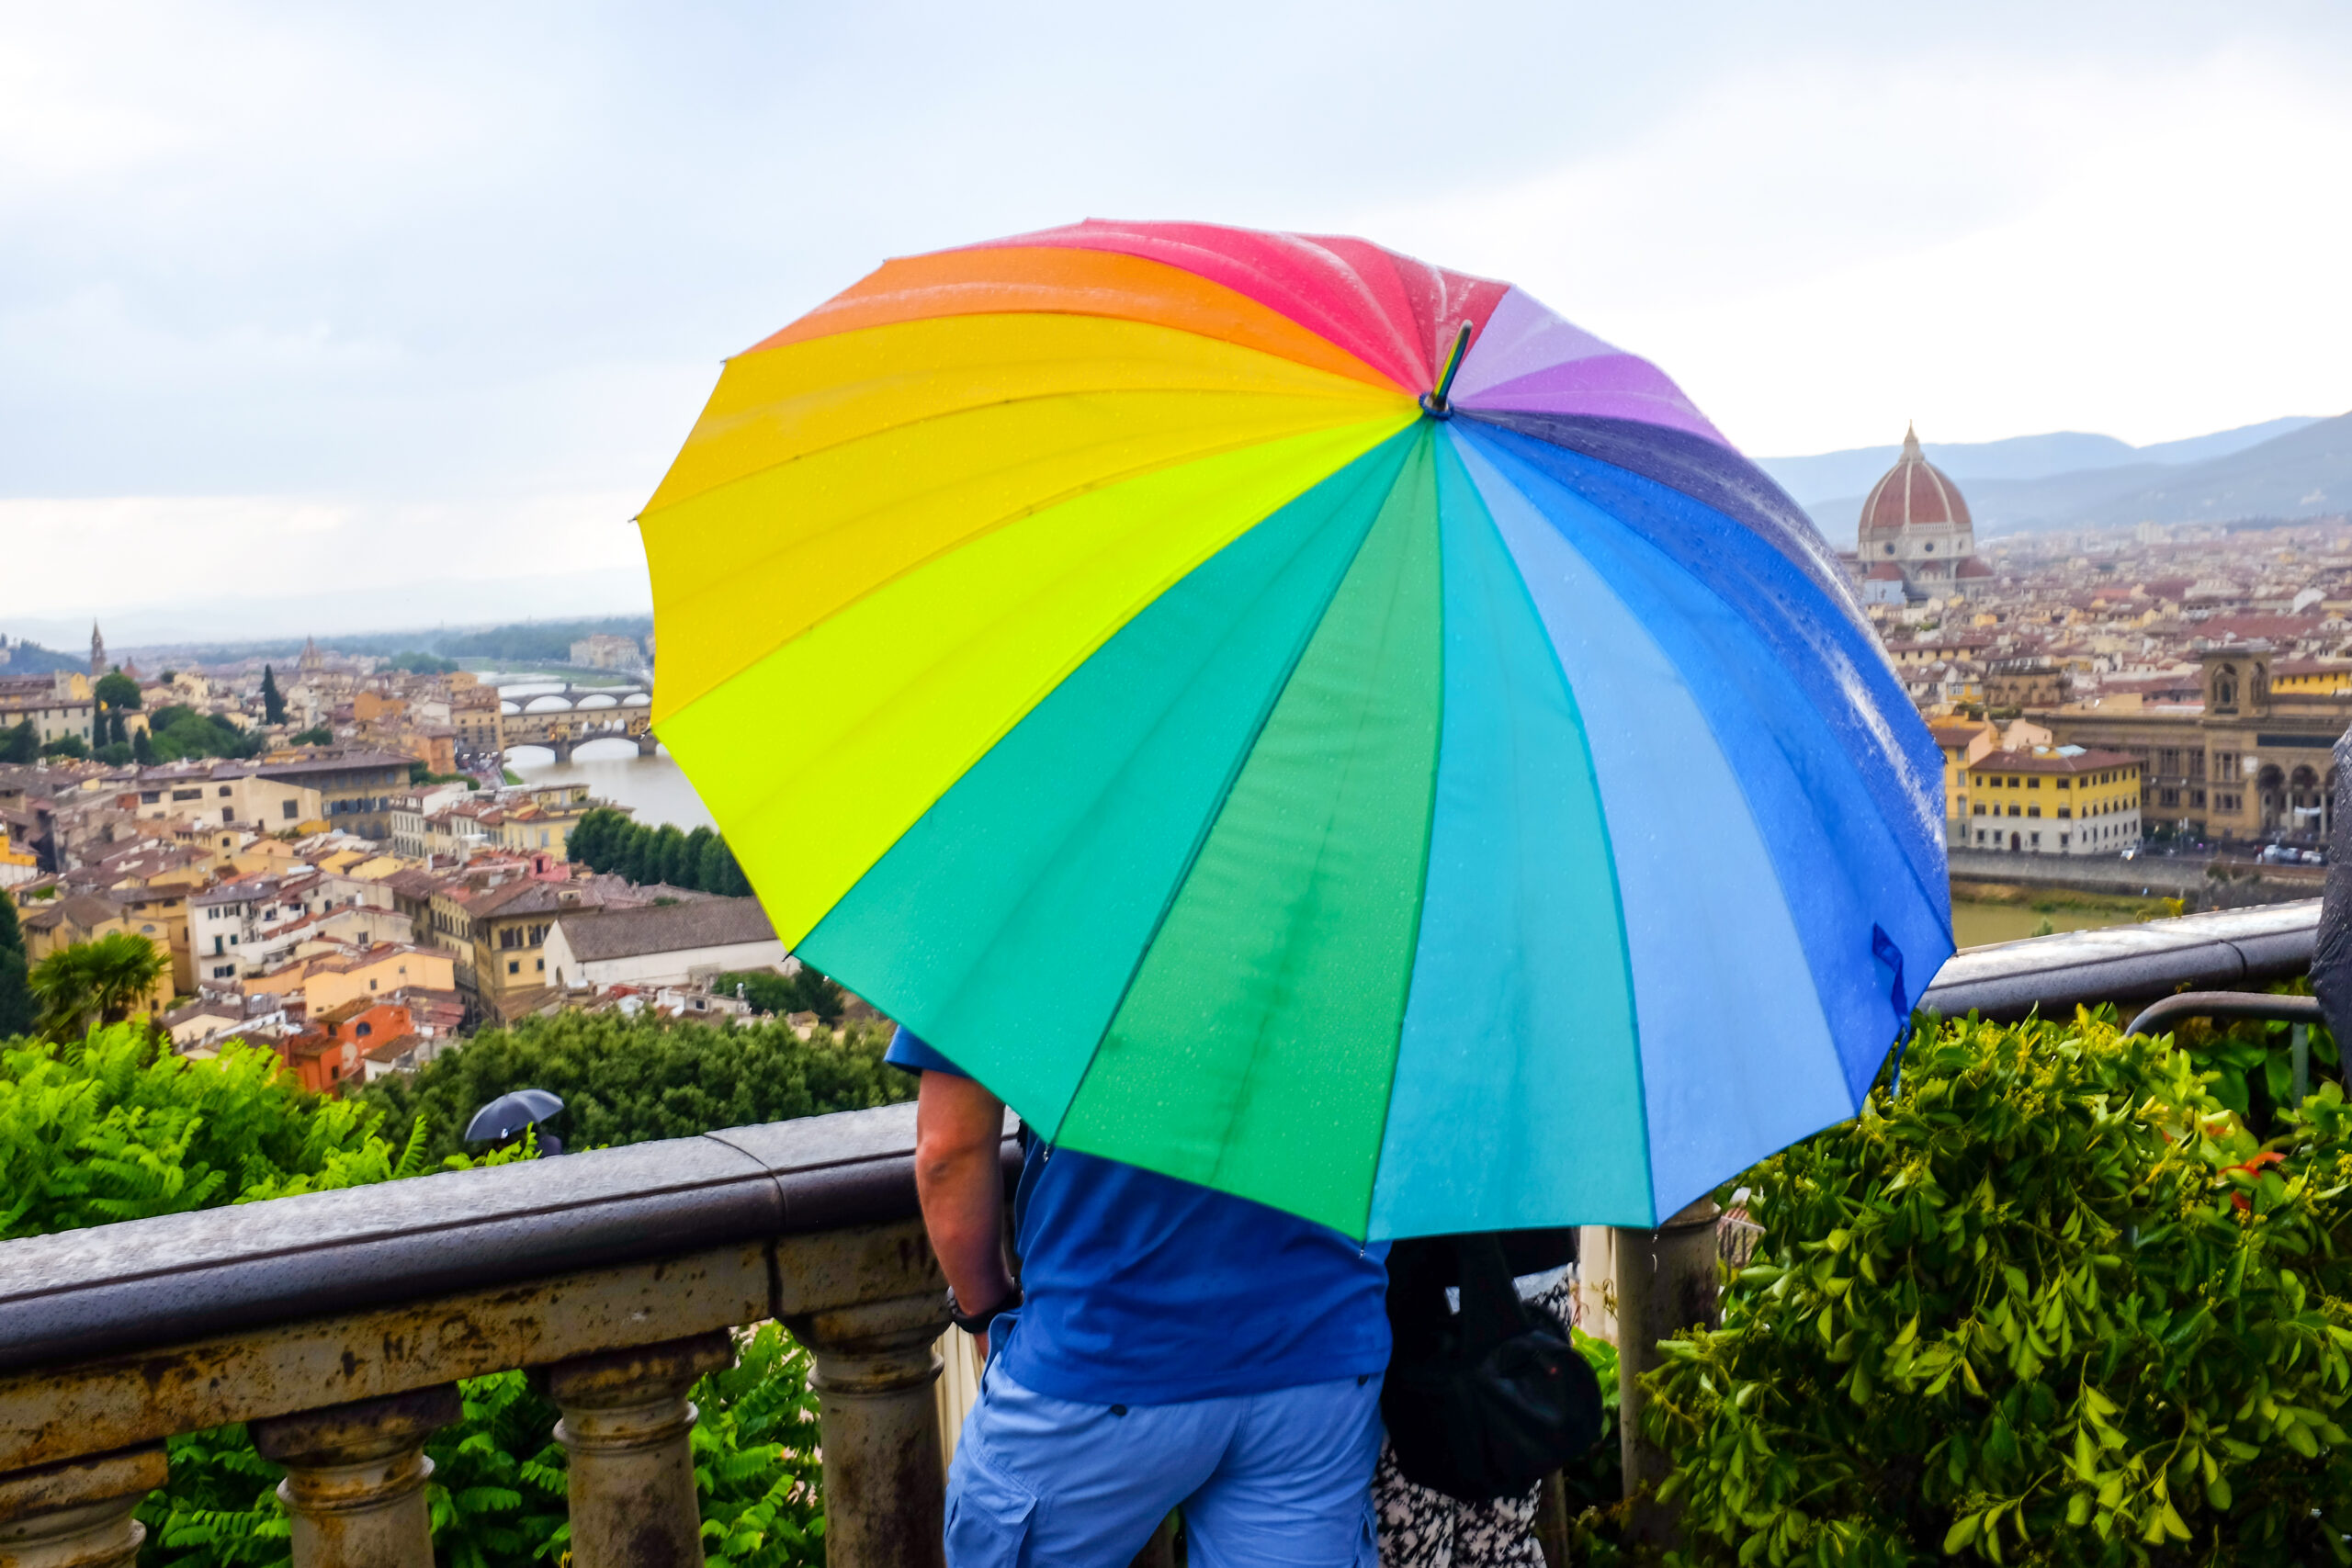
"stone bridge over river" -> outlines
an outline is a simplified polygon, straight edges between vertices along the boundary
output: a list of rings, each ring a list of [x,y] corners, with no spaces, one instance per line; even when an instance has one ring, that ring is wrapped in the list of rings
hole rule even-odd
[[[605,738],[633,739],[641,756],[654,753],[657,742],[650,723],[650,693],[639,686],[577,686],[567,683],[559,691],[517,692],[510,696],[501,691],[502,733],[505,749],[532,745],[550,750],[559,761],[568,761],[578,744]]]

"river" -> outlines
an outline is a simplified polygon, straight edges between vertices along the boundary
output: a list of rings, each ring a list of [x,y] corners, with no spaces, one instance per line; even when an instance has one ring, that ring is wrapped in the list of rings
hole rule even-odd
[[[2006,903],[1957,898],[1951,904],[1954,934],[1958,946],[1964,948],[2014,941],[2036,934],[2046,921],[2053,933],[2136,923],[2143,917],[2137,908],[2056,907],[2043,912],[2026,903]]]
[[[527,784],[586,783],[596,799],[633,808],[635,820],[655,826],[673,824],[685,830],[716,823],[686,778],[665,751],[640,757],[633,740],[616,739],[586,742],[575,749],[571,761],[558,764],[545,749],[519,746],[509,752],[506,764]]]
[[[617,739],[582,743],[569,762],[559,764],[544,748],[522,747],[508,753],[508,765],[528,784],[585,782],[596,798],[633,808],[635,819],[654,826],[673,824],[685,830],[717,824],[685,777],[665,750],[640,757],[630,740]],[[2026,903],[2007,903],[1962,898],[1952,903],[1955,938],[1962,948],[2017,940],[2035,934],[2045,921],[2057,932],[2136,922],[2146,906],[2118,900],[2116,907],[2061,905],[2043,912]],[[525,702],[537,693],[560,689],[556,683],[501,683],[502,694]]]

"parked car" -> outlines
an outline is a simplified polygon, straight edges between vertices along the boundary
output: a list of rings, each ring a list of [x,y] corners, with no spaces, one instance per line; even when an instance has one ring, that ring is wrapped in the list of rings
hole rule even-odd
[[[2134,861],[2140,857],[2141,847],[2138,843],[2125,846],[2120,852],[2120,858],[2125,861]]]

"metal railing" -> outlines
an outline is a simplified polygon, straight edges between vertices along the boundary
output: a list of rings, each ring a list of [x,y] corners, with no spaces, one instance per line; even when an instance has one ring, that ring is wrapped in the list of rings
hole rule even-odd
[[[426,1568],[425,1438],[457,1418],[457,1380],[527,1367],[560,1412],[577,1568],[675,1568],[701,1561],[686,1393],[695,1377],[731,1359],[733,1329],[777,1318],[810,1350],[820,1408],[828,1559],[838,1568],[940,1562],[943,1476],[933,1388],[945,1319],[942,1280],[921,1227],[912,1179],[913,1107],[904,1105],[0,1243],[0,1568],[93,1568],[132,1562],[142,1536],[132,1513],[166,1475],[164,1437],[245,1421],[262,1452],[285,1466],[296,1568]],[[2265,981],[2307,967],[2316,922],[2315,901],[2031,940],[1956,957],[1921,1002],[1932,1010],[1998,1016]]]

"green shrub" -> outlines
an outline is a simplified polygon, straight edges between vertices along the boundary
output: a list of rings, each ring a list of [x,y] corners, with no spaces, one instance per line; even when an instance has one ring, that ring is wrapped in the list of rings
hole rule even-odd
[[[499,1096],[526,1087],[548,1089],[567,1101],[560,1128],[571,1148],[616,1145],[845,1110],[874,1107],[912,1098],[916,1079],[881,1061],[888,1032],[881,1026],[854,1027],[841,1043],[823,1033],[805,1043],[782,1022],[723,1028],[617,1014],[572,1012],[525,1019],[512,1029],[487,1030],[437,1057],[413,1078],[392,1074],[367,1086],[361,1096],[399,1125],[422,1113],[433,1126],[433,1153],[459,1151],[463,1130],[476,1109]]]
[[[375,1134],[380,1117],[353,1101],[319,1100],[303,1093],[271,1052],[233,1046],[210,1062],[161,1053],[143,1024],[127,1023],[95,1031],[85,1040],[55,1043],[27,1038],[0,1042],[0,1240],[383,1179],[422,1168],[421,1161],[401,1171],[402,1151]]]
[[[1911,1045],[1898,1096],[1876,1092],[1860,1118],[1776,1156],[1742,1179],[1761,1235],[1756,1260],[1726,1285],[1722,1328],[1670,1342],[1647,1427],[1679,1461],[1666,1488],[1686,1512],[1691,1563],[1899,1564],[1949,1554],[2051,1564],[2352,1562],[2352,1450],[2342,1426],[2352,1394],[2351,1107],[2328,1081],[2258,1146],[2187,1051],[2121,1034],[2109,1015],[2009,1027],[1969,1020],[1943,1024]]]

